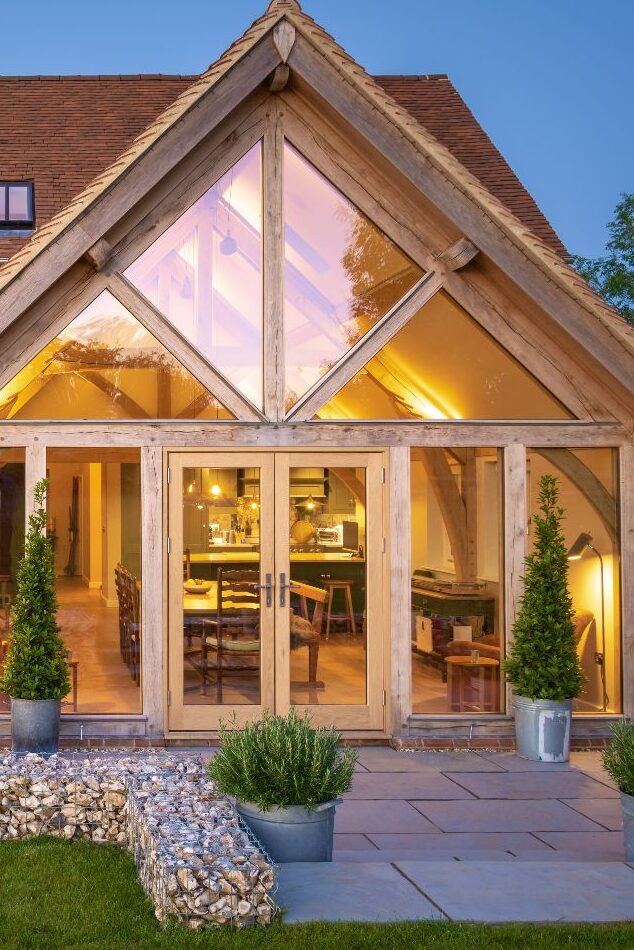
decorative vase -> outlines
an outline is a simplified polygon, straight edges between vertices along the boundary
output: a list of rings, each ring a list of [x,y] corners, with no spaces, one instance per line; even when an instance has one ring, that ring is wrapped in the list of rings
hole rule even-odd
[[[621,799],[623,819],[625,850],[625,860],[630,864],[634,863],[634,796],[625,793],[621,791]]]
[[[237,802],[238,814],[255,835],[271,858],[277,862],[327,862],[332,860],[335,808],[343,799],[337,799],[319,804],[312,812],[302,806],[292,806],[285,809],[273,807],[264,813],[254,803]]]
[[[572,708],[572,700],[558,701],[531,699],[515,695],[513,699],[517,751],[518,755],[529,760],[555,763],[568,761],[569,757]]]
[[[27,753],[52,754],[58,752],[61,702],[57,700],[30,700],[18,699],[11,697],[11,717],[12,751],[18,753]]]

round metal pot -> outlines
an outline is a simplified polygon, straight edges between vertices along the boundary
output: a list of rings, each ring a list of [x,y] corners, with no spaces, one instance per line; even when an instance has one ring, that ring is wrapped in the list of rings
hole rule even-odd
[[[519,756],[533,761],[554,762],[566,762],[569,758],[572,705],[572,700],[560,702],[547,700],[533,700],[516,695],[513,699],[517,752]]]
[[[27,753],[52,754],[58,752],[60,719],[60,700],[28,700],[18,699],[11,697],[11,708],[12,751],[18,753]]]
[[[626,862],[630,863],[634,863],[634,796],[621,792],[621,799],[623,818]]]
[[[263,813],[254,803],[237,802],[237,810],[239,815],[258,839],[272,859],[280,863],[297,862],[323,862],[332,861],[335,807],[342,799],[336,799],[319,805],[311,812],[302,806],[292,806],[285,809],[274,807]]]

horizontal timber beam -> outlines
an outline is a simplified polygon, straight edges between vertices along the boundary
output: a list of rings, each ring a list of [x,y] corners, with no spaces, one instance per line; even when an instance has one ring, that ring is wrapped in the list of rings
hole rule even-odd
[[[53,446],[128,446],[161,445],[166,447],[199,449],[256,447],[267,448],[361,447],[365,448],[399,446],[500,447],[519,444],[534,448],[547,447],[601,447],[632,446],[632,437],[623,427],[609,423],[559,422],[555,423],[471,422],[455,421],[400,422],[396,421],[360,423],[351,422],[267,423],[210,422],[202,420],[141,422],[137,421],[55,422],[0,421],[0,447],[41,443]]]

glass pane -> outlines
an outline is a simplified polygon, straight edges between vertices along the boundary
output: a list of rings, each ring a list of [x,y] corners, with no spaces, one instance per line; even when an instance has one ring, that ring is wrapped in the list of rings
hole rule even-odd
[[[47,500],[49,533],[54,537],[56,586],[59,605],[58,620],[68,654],[72,687],[62,706],[63,714],[138,713],[142,712],[141,681],[142,642],[141,598],[141,490],[139,449],[53,449],[48,449],[47,466],[50,487]]]
[[[10,221],[29,221],[31,217],[29,206],[29,187],[21,185],[11,185],[9,188],[9,201],[8,212]]]
[[[233,417],[109,292],[104,291],[0,391],[0,419],[228,419]]]
[[[571,450],[559,448],[528,451],[528,510],[531,515],[538,510],[539,481],[542,475],[549,474],[558,478],[561,505],[565,514],[563,524],[565,543],[569,549],[579,540],[569,562],[569,587],[573,601],[577,650],[586,681],[582,695],[574,703],[574,710],[579,713],[608,712],[618,714],[621,710],[620,607],[619,590],[619,536],[617,494],[617,459],[615,451],[608,448]],[[529,552],[534,545],[532,519],[529,523]]]
[[[262,408],[263,395],[262,372],[262,177],[261,146],[259,142],[134,262],[125,272],[126,277],[169,319],[171,323],[257,407]]]
[[[324,469],[292,468],[290,475],[290,556],[291,610],[290,703],[330,705],[365,704],[367,692],[366,613],[366,486],[365,469],[332,467]]]
[[[570,414],[546,389],[444,292],[440,292],[430,301],[317,413],[318,419],[570,419]]]
[[[24,449],[19,448],[0,449],[0,675],[2,670],[7,651],[10,634],[10,611],[15,598],[17,569],[24,550],[25,518],[24,473]],[[0,691],[0,713],[5,714],[10,712],[10,698]]]
[[[455,713],[498,713],[503,711],[500,677],[500,663],[503,647],[499,612],[501,607],[501,565],[500,462],[497,449],[459,449],[413,448],[411,452],[412,568],[412,709],[415,714]]]
[[[286,403],[288,409],[399,301],[422,276],[422,271],[391,241],[290,145],[286,142],[284,156]]]
[[[7,191],[7,187],[4,185],[0,185],[0,222],[4,222],[8,220],[7,217],[7,209],[6,205]]]
[[[261,702],[260,565],[259,515],[260,495],[260,469],[217,468],[190,468],[183,471],[183,659],[184,705],[257,705]]]

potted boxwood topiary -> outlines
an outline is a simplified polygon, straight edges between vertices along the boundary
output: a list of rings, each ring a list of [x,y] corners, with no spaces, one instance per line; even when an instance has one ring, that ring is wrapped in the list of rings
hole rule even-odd
[[[507,677],[514,688],[514,708],[517,750],[520,756],[536,761],[557,762],[568,761],[569,754],[572,701],[583,689],[584,678],[577,653],[572,602],[568,587],[568,569],[567,552],[561,527],[564,511],[558,504],[559,494],[557,478],[545,474],[540,480],[539,506],[541,513],[534,517],[535,537],[535,552],[526,558],[525,588],[519,612],[513,628],[513,639],[508,660],[503,664]]]
[[[603,751],[602,756],[604,766],[620,790],[623,816],[626,862],[634,863],[634,723],[630,718],[612,724],[612,740],[609,746]]]
[[[46,512],[44,506],[48,482],[44,479],[36,484],[34,491],[35,510],[30,516],[23,557],[18,568],[16,597],[12,610],[12,626],[6,662],[0,688],[11,697],[12,749],[17,752],[53,753],[57,751],[59,737],[60,703],[69,690],[69,675],[65,649],[56,620],[57,602],[55,589],[54,556],[51,540],[46,534]]]
[[[242,729],[221,724],[221,750],[210,762],[209,773],[222,793],[235,797],[239,814],[274,860],[284,862],[316,862],[332,860],[334,814],[341,795],[350,789],[357,755],[353,749],[338,749],[340,735],[332,728],[312,728],[308,713],[300,718],[292,708],[287,716],[273,716],[266,711],[261,721],[248,724]]]

